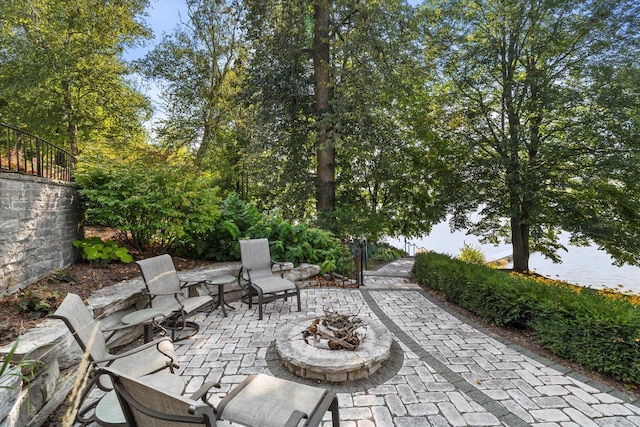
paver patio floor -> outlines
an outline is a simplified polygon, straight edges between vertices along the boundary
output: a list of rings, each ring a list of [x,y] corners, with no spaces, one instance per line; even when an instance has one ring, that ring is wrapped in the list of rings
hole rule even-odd
[[[202,325],[199,333],[192,338],[174,343],[180,366],[179,373],[187,382],[187,393],[194,392],[206,381],[217,381],[223,386],[213,393],[210,400],[214,403],[249,374],[262,373],[333,389],[339,396],[341,425],[346,427],[395,426],[640,426],[640,408],[626,396],[528,351],[447,310],[408,279],[413,259],[407,258],[391,263],[379,270],[366,272],[365,285],[358,289],[319,287],[302,289],[302,312],[297,312],[292,301],[279,300],[266,306],[263,320],[259,322],[255,305],[250,311],[246,304],[232,303],[235,308],[224,318],[218,310],[206,316],[203,312],[194,319]],[[339,384],[321,384],[295,377],[280,365],[274,346],[277,327],[284,322],[295,322],[310,316],[321,316],[328,307],[340,313],[357,315],[363,319],[379,318],[394,336],[390,361],[369,379]],[[325,425],[330,426],[330,416],[326,414]]]

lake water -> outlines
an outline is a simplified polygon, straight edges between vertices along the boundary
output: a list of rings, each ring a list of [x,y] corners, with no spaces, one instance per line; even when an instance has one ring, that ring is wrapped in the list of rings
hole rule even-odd
[[[548,277],[595,288],[613,288],[621,286],[623,290],[640,293],[640,268],[631,266],[616,267],[612,263],[612,259],[606,252],[599,250],[595,246],[579,247],[568,245],[568,235],[562,235],[561,240],[568,250],[559,252],[563,262],[559,264],[555,264],[538,253],[531,254],[529,264],[531,270]],[[492,260],[502,258],[511,254],[511,245],[505,245],[496,246],[490,245],[481,245],[477,237],[466,234],[462,231],[451,233],[447,224],[443,223],[433,227],[432,232],[424,238],[407,240],[408,242],[432,251],[457,256],[465,243],[481,249],[487,260]],[[389,243],[399,248],[405,248],[405,239],[395,239],[387,238]]]

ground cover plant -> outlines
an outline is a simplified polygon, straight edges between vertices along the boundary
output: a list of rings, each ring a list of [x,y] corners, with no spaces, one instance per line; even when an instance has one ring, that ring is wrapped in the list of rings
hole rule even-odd
[[[640,300],[637,296],[627,295],[609,290],[599,291],[529,274],[516,274],[484,266],[474,265],[438,253],[423,253],[416,256],[414,272],[420,284],[440,291],[445,298],[479,316],[484,320],[499,326],[510,326],[530,331],[542,347],[562,357],[635,386],[640,385]]]

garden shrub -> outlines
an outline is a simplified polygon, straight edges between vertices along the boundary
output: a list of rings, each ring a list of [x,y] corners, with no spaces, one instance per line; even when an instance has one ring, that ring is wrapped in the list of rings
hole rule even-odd
[[[478,265],[482,265],[486,264],[486,258],[484,254],[481,249],[468,244],[464,242],[463,248],[460,249],[460,254],[457,258],[465,262]]]
[[[256,225],[262,218],[255,204],[241,200],[237,194],[231,193],[220,203],[218,216],[210,219],[211,223],[205,230],[188,233],[188,238],[173,247],[174,252],[178,254],[203,259],[208,259],[219,261],[237,260],[241,258],[238,240],[245,236],[247,230]]]
[[[416,256],[414,273],[420,283],[442,292],[445,298],[480,316],[486,321],[499,325],[526,328],[532,331],[542,346],[563,357],[626,382],[640,384],[640,310],[637,299],[608,291],[602,292],[536,276],[513,274],[483,266],[469,264],[442,254],[424,253]]]
[[[277,215],[269,216],[260,214],[254,203],[243,201],[235,194],[230,194],[220,205],[219,220],[205,232],[190,235],[190,239],[182,245],[174,247],[176,253],[195,256],[199,258],[221,261],[240,260],[239,240],[249,238],[267,238],[270,242],[272,259],[293,262],[296,266],[303,262],[317,264],[321,266],[323,272],[335,271],[340,272],[343,268],[350,269],[352,261],[350,254],[345,253],[343,258],[342,244],[332,233],[303,224],[293,224]]]
[[[331,272],[351,272],[353,260],[349,247],[344,245],[329,231],[311,227],[305,224],[293,224],[277,216],[260,221],[246,232],[248,238],[266,238],[270,241],[272,256],[276,259],[289,261],[297,265],[303,262],[321,265],[322,273]]]
[[[137,151],[105,161],[84,156],[78,166],[75,177],[76,181],[81,187],[79,191],[83,205],[86,224],[91,225],[111,227],[120,231],[123,238],[140,251],[155,246],[160,252],[174,245],[182,245],[188,236],[208,231],[216,222],[219,215],[218,206],[220,200],[209,176],[194,169],[189,162],[177,155],[169,155],[156,147],[139,147]]]
[[[393,260],[404,257],[408,255],[405,251],[398,249],[392,246],[387,243],[381,242],[383,243],[367,243],[368,258],[372,260],[387,262],[393,261]]]
[[[71,241],[74,247],[82,249],[82,258],[92,263],[105,264],[111,261],[119,261],[125,263],[129,263],[133,262],[133,258],[129,253],[127,248],[118,246],[117,242],[110,240],[104,241],[99,237],[92,237]]]

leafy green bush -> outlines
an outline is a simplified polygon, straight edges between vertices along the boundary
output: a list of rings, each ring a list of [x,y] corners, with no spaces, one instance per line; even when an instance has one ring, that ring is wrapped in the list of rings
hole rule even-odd
[[[351,272],[353,259],[348,246],[343,246],[341,241],[328,231],[311,227],[305,224],[292,224],[278,216],[265,218],[246,231],[245,238],[267,238],[271,244],[271,252],[274,259],[292,262],[297,265],[303,262],[320,265],[323,273],[332,271],[339,272]]]
[[[341,242],[329,232],[310,227],[305,224],[292,224],[276,214],[270,217],[259,213],[254,203],[243,201],[235,194],[230,194],[220,205],[219,220],[206,232],[192,234],[180,245],[173,246],[176,253],[221,261],[240,260],[239,240],[249,238],[266,238],[270,241],[272,257],[277,260],[293,262],[296,266],[303,262],[321,265],[323,272],[338,271],[351,268],[352,259],[346,248],[344,256]]]
[[[163,251],[171,246],[183,244],[189,236],[211,230],[219,217],[218,205],[220,200],[209,176],[194,169],[191,163],[175,155],[169,155],[155,147],[138,147],[137,152],[125,153],[106,162],[102,157],[94,159],[83,155],[76,171],[76,182],[82,187],[79,191],[85,212],[85,223],[89,225],[108,226],[120,230],[133,246],[141,250],[154,246]]]
[[[591,369],[606,373],[617,379],[640,385],[640,309],[631,298],[625,298],[610,292],[596,291],[541,277],[510,274],[484,266],[474,265],[441,254],[424,253],[417,255],[413,271],[420,283],[441,291],[445,298],[479,315],[485,320],[496,324],[526,328],[532,331],[541,344],[558,355],[585,365]]]
[[[460,249],[460,254],[458,257],[460,260],[471,264],[482,265],[486,264],[486,259],[484,254],[481,249],[468,244],[464,242],[463,248]]]
[[[387,262],[392,261],[396,259],[404,257],[408,255],[405,251],[393,247],[387,243],[367,243],[368,256],[371,260]]]
[[[129,253],[127,248],[121,247],[118,246],[117,242],[109,240],[103,242],[101,238],[97,237],[93,237],[72,241],[72,245],[77,248],[82,248],[82,258],[90,262],[101,263],[107,263],[111,261],[119,261],[125,263],[131,263],[134,259]]]
[[[238,240],[244,236],[247,230],[256,225],[263,218],[254,203],[244,202],[237,194],[233,193],[220,203],[218,214],[215,218],[211,218],[211,224],[207,229],[188,232],[186,238],[174,244],[172,248],[176,254],[205,259],[212,259],[218,261],[236,260],[240,259],[240,254]]]

